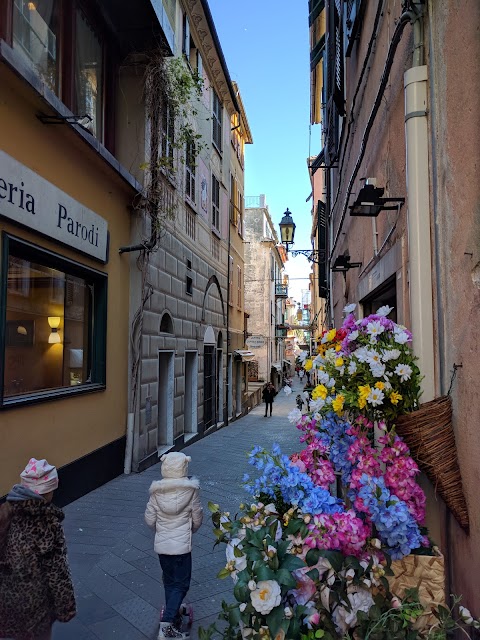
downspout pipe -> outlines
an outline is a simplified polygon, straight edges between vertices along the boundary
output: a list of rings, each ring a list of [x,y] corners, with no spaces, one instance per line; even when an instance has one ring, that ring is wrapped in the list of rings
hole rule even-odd
[[[434,344],[433,331],[432,246],[430,223],[430,191],[427,108],[427,87],[428,81],[427,66],[420,64],[409,69],[404,74],[406,165],[406,181],[408,200],[408,233],[411,327],[413,335],[413,349],[419,360],[418,365],[424,376],[421,383],[422,395],[422,402],[433,400],[435,396]],[[414,23],[414,62],[423,62],[423,27],[417,24],[423,20],[420,16]]]

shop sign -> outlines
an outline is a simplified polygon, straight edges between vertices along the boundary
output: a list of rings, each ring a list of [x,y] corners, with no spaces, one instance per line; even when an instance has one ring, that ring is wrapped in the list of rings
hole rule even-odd
[[[257,349],[261,348],[265,346],[265,339],[263,336],[259,335],[253,335],[249,337],[248,337],[246,341],[247,346],[250,348]]]
[[[90,256],[104,263],[108,262],[108,224],[106,220],[78,202],[46,180],[5,153],[0,150],[0,215],[74,249]]]

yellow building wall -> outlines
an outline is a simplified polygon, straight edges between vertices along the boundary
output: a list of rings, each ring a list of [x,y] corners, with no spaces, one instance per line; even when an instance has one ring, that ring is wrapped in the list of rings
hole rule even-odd
[[[30,457],[46,458],[59,468],[123,436],[125,431],[127,409],[129,286],[129,258],[118,254],[118,247],[129,243],[130,227],[130,215],[127,208],[131,202],[134,191],[66,125],[43,125],[36,117],[36,113],[45,108],[29,88],[0,64],[0,147],[8,154],[107,220],[110,233],[110,248],[109,263],[105,265],[19,226],[15,226],[0,218],[0,232],[5,231],[89,267],[108,274],[107,348],[106,390],[47,401],[39,404],[0,410],[0,496],[5,494],[15,482]]]

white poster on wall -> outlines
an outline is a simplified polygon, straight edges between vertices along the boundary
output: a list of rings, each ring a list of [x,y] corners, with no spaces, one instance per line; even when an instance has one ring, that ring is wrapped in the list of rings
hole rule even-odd
[[[106,220],[77,201],[51,183],[4,152],[0,150],[0,216],[4,217],[104,263],[108,262],[108,224]]]

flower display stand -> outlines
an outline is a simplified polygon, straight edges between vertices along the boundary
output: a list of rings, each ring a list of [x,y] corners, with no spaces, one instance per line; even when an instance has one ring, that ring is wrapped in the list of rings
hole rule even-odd
[[[428,477],[439,494],[462,528],[468,533],[469,529],[469,519],[467,507],[463,491],[452,422],[452,408],[450,396],[443,396],[432,401],[422,404],[418,410],[399,417],[396,422],[396,432],[404,439],[419,467]]]
[[[410,554],[401,559],[392,562],[391,568],[394,573],[388,580],[391,592],[398,597],[403,598],[407,589],[416,588],[419,594],[419,599],[425,610],[416,623],[416,629],[422,630],[434,624],[436,619],[431,612],[432,608],[441,605],[445,605],[445,580],[444,557],[438,550],[436,555],[431,556]]]

